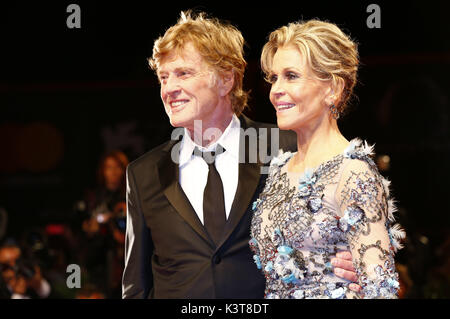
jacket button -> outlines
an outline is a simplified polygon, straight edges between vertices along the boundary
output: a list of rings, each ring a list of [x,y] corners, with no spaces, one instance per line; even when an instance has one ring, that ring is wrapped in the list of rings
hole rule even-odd
[[[214,262],[215,264],[219,264],[221,261],[221,260],[220,256],[215,256],[214,258]]]

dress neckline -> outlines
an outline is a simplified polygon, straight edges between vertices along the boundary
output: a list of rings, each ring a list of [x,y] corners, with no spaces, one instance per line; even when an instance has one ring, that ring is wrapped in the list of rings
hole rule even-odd
[[[278,167],[287,173],[292,176],[297,176],[301,178],[311,176],[321,171],[322,168],[327,166],[331,163],[336,161],[340,157],[345,157],[354,158],[353,154],[354,155],[370,155],[372,151],[372,147],[367,145],[367,141],[365,146],[360,138],[353,138],[349,143],[349,145],[340,153],[322,162],[314,167],[306,167],[302,172],[289,171],[287,166],[289,161],[297,152],[289,153],[289,156],[285,160],[283,164]],[[358,154],[360,150],[362,150],[362,154]],[[355,156],[359,158],[361,156]],[[283,170],[283,165],[285,167]]]
[[[322,166],[326,166],[326,164],[327,164],[334,161],[338,158],[342,156],[344,152],[338,154],[328,159],[313,167],[306,167],[303,171],[299,172],[293,171],[288,170],[288,164],[289,160],[298,152],[294,152],[296,153],[292,153],[292,155],[288,161],[286,162],[284,166],[286,167],[285,170],[288,173],[292,175],[299,175],[297,176],[305,175],[305,173],[309,172],[313,173],[319,171]]]

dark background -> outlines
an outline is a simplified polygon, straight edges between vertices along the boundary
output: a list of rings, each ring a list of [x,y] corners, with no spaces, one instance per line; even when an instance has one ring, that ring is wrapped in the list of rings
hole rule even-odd
[[[408,233],[409,248],[400,257],[406,261],[429,265],[424,271],[445,265],[448,246],[444,244],[450,234],[449,176],[450,134],[449,128],[450,6],[447,1],[373,1],[381,6],[381,29],[369,29],[366,23],[368,1],[283,1],[255,2],[248,1],[175,3],[171,1],[122,2],[118,3],[85,1],[21,2],[3,2],[0,8],[0,205],[9,213],[8,235],[15,236],[36,226],[67,221],[74,212],[74,204],[86,188],[95,186],[95,172],[100,155],[112,149],[122,149],[131,161],[170,138],[171,129],[160,101],[158,82],[145,61],[150,56],[154,40],[178,19],[181,10],[193,8],[231,22],[241,30],[247,42],[246,53],[248,67],[245,77],[245,87],[251,90],[251,100],[245,113],[255,120],[276,123],[275,113],[268,99],[269,86],[264,82],[259,66],[259,56],[268,34],[280,26],[296,20],[318,18],[334,22],[359,43],[361,65],[355,93],[358,97],[347,116],[340,120],[340,128],[347,139],[360,137],[375,145],[376,153],[390,156],[390,168],[382,173],[392,181],[393,193],[400,209],[399,218]],[[68,29],[66,8],[71,2],[81,6],[81,29]],[[422,245],[427,247],[426,257],[419,256]]]

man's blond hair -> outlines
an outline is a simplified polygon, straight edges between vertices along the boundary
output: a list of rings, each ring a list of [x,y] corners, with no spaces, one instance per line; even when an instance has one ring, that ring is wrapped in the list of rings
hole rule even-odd
[[[233,112],[237,115],[240,115],[246,106],[248,98],[248,93],[243,90],[243,80],[246,64],[243,51],[244,41],[242,34],[237,28],[228,23],[223,22],[215,18],[208,18],[205,13],[192,14],[192,11],[182,12],[178,22],[167,30],[164,35],[155,40],[152,57],[148,59],[150,66],[156,73],[160,65],[167,56],[174,52],[179,55],[187,43],[191,43],[203,58],[206,63],[216,71],[219,76],[231,71],[234,77],[234,84],[230,94],[230,98]]]

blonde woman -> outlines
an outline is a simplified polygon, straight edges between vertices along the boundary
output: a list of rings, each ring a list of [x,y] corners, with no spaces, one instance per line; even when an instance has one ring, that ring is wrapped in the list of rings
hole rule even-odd
[[[283,130],[293,130],[297,135],[297,153],[283,152],[272,161],[265,188],[253,205],[254,215],[252,220],[250,245],[255,254],[253,258],[266,277],[265,298],[395,298],[399,287],[398,276],[395,270],[394,253],[400,246],[399,239],[405,236],[397,225],[393,226],[395,209],[388,188],[389,182],[381,176],[371,158],[373,148],[358,138],[348,141],[341,133],[337,124],[337,120],[346,107],[356,81],[359,61],[356,44],[334,24],[315,20],[306,22],[292,23],[271,33],[262,53],[261,64],[267,79],[271,84],[270,99],[276,110],[278,127]],[[332,258],[337,252],[350,250],[362,290],[358,293],[349,289],[350,282],[337,276],[333,271]]]

